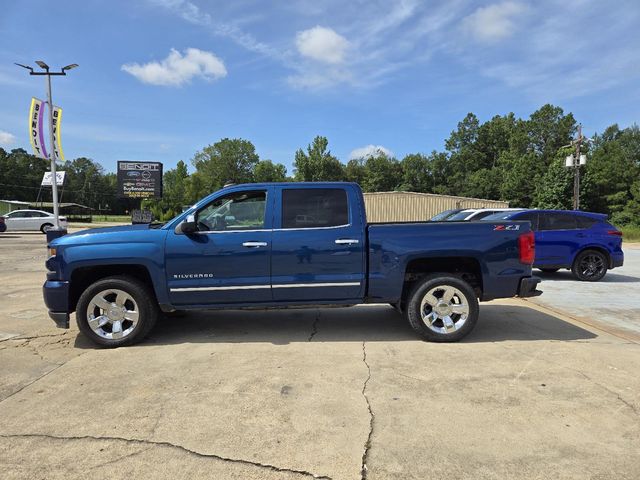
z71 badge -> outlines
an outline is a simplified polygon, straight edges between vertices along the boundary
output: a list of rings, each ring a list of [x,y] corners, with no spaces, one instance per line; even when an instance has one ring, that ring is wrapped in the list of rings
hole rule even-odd
[[[516,224],[511,224],[507,225],[495,225],[494,227],[494,231],[503,231],[507,230],[516,231],[520,229],[520,225]]]

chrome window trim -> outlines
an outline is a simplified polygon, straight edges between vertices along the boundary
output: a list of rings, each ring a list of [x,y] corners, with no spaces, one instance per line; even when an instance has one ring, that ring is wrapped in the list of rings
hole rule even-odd
[[[351,224],[346,224],[342,225],[325,227],[314,227],[292,228],[257,229],[249,230],[231,230],[209,231],[199,231],[193,233],[195,234],[207,234],[211,233],[215,234],[228,233],[251,232],[286,231],[296,231],[319,230],[324,230],[344,228],[353,226]]]

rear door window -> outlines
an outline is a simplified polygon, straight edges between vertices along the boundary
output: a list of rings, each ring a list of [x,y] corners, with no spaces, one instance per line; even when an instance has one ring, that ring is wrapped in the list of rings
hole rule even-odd
[[[538,213],[536,212],[526,212],[513,217],[513,220],[522,221],[530,221],[531,223],[531,228],[534,232],[538,230]]]
[[[347,225],[349,221],[349,215],[346,191],[342,189],[324,189],[309,188],[305,189],[283,189],[282,194],[282,229],[305,228],[315,228]]]
[[[583,229],[587,229],[592,227],[597,221],[596,219],[580,215],[578,217],[577,215],[578,228]]]
[[[563,213],[540,213],[540,223],[539,230],[569,230],[578,229],[578,223],[575,215]]]

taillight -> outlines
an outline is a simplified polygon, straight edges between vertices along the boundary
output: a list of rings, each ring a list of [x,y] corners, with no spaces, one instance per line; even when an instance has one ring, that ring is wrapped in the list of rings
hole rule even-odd
[[[526,233],[521,234],[518,238],[519,255],[519,259],[521,263],[530,265],[533,264],[535,256],[535,238],[534,233],[531,231]]]
[[[607,233],[609,235],[615,236],[619,236],[622,237],[623,235],[623,233],[621,231],[617,230],[608,230]]]

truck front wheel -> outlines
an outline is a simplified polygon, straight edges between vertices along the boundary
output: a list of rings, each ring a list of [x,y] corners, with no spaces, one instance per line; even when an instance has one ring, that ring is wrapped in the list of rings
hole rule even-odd
[[[147,335],[157,320],[158,314],[158,309],[153,291],[146,285],[137,279],[129,276],[113,276],[96,281],[83,292],[79,299],[76,310],[76,319],[80,331],[95,343],[105,347],[116,347],[128,345],[138,342]]]
[[[471,332],[477,321],[479,313],[478,300],[472,287],[465,280],[442,273],[428,276],[418,283],[409,294],[406,311],[406,315],[411,327],[427,341],[438,342],[453,342],[461,339]]]

